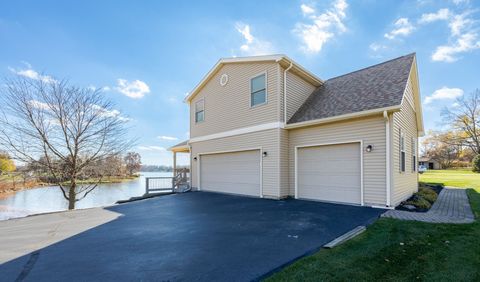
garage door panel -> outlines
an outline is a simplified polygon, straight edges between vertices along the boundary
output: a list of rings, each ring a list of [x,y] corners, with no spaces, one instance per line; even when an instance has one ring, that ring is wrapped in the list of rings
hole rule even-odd
[[[353,143],[349,144],[344,144],[299,148],[297,152],[297,185],[299,198],[327,201],[360,204],[361,200],[361,166],[360,147],[359,143]]]
[[[202,155],[200,159],[201,163],[200,176],[200,187],[202,190],[255,196],[260,196],[260,183],[261,179],[260,174],[260,150],[253,150],[247,151],[206,155]]]

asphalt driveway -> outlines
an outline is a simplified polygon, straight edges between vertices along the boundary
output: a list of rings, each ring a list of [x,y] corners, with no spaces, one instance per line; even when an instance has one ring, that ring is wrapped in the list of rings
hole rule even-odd
[[[193,192],[166,196],[111,207],[107,210],[122,214],[120,217],[54,244],[0,265],[0,281],[13,281],[17,279],[28,281],[148,281],[184,280],[189,281],[248,281],[258,279],[304,255],[314,252],[327,242],[359,225],[371,224],[384,210],[296,200],[276,201],[203,192]]]

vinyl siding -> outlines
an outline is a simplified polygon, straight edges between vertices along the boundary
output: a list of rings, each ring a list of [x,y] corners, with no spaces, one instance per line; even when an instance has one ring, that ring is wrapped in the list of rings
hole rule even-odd
[[[280,175],[280,189],[279,193],[281,198],[288,197],[290,189],[289,184],[289,131],[281,128],[279,133],[280,139],[279,147],[280,157],[280,161],[279,165]]]
[[[393,113],[392,147],[393,164],[392,167],[393,180],[392,193],[392,206],[396,206],[401,202],[411,196],[412,193],[418,191],[418,176],[417,171],[413,172],[412,153],[412,136],[417,142],[417,161],[418,159],[418,135],[415,110],[412,107],[414,99],[413,100],[412,75],[407,84],[405,95],[400,112]],[[404,134],[406,162],[405,167],[405,172],[400,172],[400,148],[399,144],[400,134],[400,130]]]
[[[347,121],[290,130],[289,133],[289,175],[290,189],[289,194],[294,196],[295,192],[295,146],[310,145],[356,141],[363,140],[363,146],[373,145],[373,151],[369,153],[363,152],[364,200],[365,205],[375,205],[386,206],[386,139],[385,122],[382,116],[376,116],[359,119],[354,119]]]
[[[291,72],[287,72],[287,122],[303,104],[310,95],[317,88],[304,80],[297,75]]]
[[[278,75],[279,71],[278,64],[273,62],[260,62],[258,63],[232,63],[224,65],[200,91],[190,102],[190,137],[192,138],[226,131],[246,127],[279,121],[279,80]],[[267,100],[266,104],[250,107],[250,79],[263,72],[266,72]],[[195,123],[195,102],[204,98],[205,112],[205,120],[199,123]],[[222,74],[227,74],[229,78],[228,82],[225,86],[221,86],[219,82]]]
[[[192,148],[191,155],[192,159],[200,154],[208,153],[232,151],[240,151],[260,148],[268,154],[267,156],[262,158],[262,189],[264,197],[277,199],[280,198],[280,169],[279,171],[280,157],[279,142],[281,133],[281,129],[271,129],[252,133],[205,141],[199,142],[195,142],[191,144]],[[192,162],[192,186],[195,190],[198,186],[198,160]]]

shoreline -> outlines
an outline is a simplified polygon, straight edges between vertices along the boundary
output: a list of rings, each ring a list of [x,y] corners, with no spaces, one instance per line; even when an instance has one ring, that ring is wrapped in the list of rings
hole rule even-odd
[[[15,182],[15,185],[9,181],[1,182],[0,180],[0,199],[4,199],[9,197],[19,192],[27,190],[41,188],[49,186],[55,186],[55,184],[40,182],[35,181],[37,180],[31,180],[24,183],[23,181]],[[98,184],[116,184],[134,180],[139,178],[139,175],[131,177],[110,178],[112,179],[103,180]],[[85,184],[91,184],[96,183],[96,181],[87,180],[83,181],[79,181],[78,184],[84,185]]]

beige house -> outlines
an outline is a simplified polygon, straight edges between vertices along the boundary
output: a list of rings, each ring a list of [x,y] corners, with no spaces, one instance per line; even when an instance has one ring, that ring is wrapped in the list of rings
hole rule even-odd
[[[418,189],[416,165],[418,152],[417,139],[423,132],[423,125],[415,54],[411,54],[324,81],[284,55],[221,59],[185,99],[190,107],[190,140],[170,149],[175,152],[191,152],[191,185],[194,190],[236,194],[262,198],[277,199],[288,197],[320,201],[379,207],[394,207]]]

